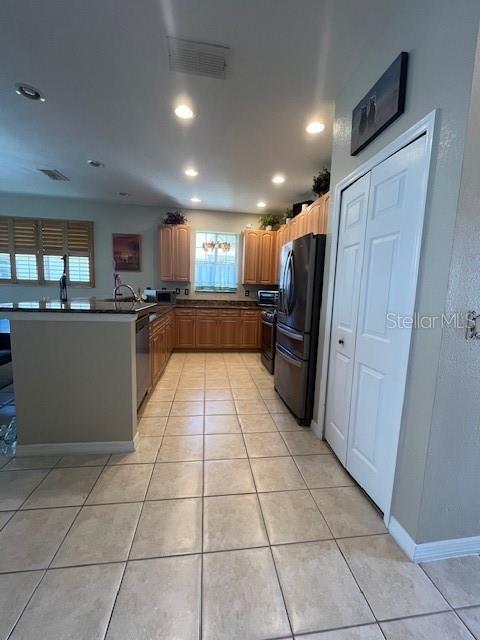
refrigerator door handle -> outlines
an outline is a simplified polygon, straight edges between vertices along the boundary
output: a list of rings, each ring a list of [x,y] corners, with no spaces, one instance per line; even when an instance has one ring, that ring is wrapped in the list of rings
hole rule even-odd
[[[286,313],[285,287],[285,275],[289,259],[290,253],[289,253],[285,262],[282,266],[283,267],[279,284],[279,310]]]
[[[294,269],[294,256],[293,251],[290,254],[288,263],[287,267],[288,279],[288,289],[286,305],[287,305],[287,312],[290,316],[294,306],[295,294],[295,289],[294,284],[295,280]]]
[[[303,363],[299,360],[295,359],[291,356],[277,343],[276,347],[276,351],[278,355],[288,362],[290,364],[298,368],[301,368]]]
[[[277,331],[282,334],[294,340],[295,340],[303,342],[304,340],[304,335],[301,333],[294,331],[291,329],[287,329],[280,325],[277,325]]]

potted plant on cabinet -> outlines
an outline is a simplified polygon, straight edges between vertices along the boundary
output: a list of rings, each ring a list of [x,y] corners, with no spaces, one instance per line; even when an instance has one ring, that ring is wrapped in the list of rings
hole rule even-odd
[[[329,191],[330,183],[330,171],[326,168],[325,168],[314,177],[312,190],[319,198]]]
[[[271,214],[264,214],[260,219],[260,227],[265,230],[270,231],[275,227],[276,227],[280,224],[280,220],[279,216]]]
[[[186,224],[187,220],[186,216],[178,210],[174,212],[167,212],[163,220],[163,224],[177,225],[181,225]]]
[[[289,224],[291,220],[293,217],[293,210],[291,209],[286,209],[285,213],[284,214],[284,220],[285,224]]]

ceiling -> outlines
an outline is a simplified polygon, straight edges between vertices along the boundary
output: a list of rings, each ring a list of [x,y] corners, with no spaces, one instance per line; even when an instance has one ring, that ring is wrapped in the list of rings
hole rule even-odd
[[[311,195],[312,175],[329,164],[335,96],[348,79],[368,43],[381,29],[389,3],[384,0],[67,0],[1,0],[0,15],[0,191],[91,199],[122,203],[190,207],[191,196],[201,197],[200,209],[257,212],[256,201],[265,200],[268,211],[282,211],[293,202]],[[226,80],[169,71],[167,35],[225,45],[231,48]],[[46,95],[46,103],[33,102],[15,94],[14,86],[18,81],[33,85]],[[177,100],[183,96],[190,101],[197,116],[188,124],[172,115]],[[53,182],[37,170],[46,168],[57,169],[70,178],[70,182]],[[305,124],[315,117],[326,125],[324,132],[312,137],[305,132]],[[187,165],[195,165],[200,175],[189,180],[183,172]],[[272,185],[271,176],[278,171],[287,176],[282,186]],[[88,158],[102,161],[106,167],[94,169],[87,164]]]

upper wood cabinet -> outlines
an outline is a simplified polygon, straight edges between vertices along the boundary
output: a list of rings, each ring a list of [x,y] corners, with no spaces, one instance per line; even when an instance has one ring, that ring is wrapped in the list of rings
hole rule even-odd
[[[191,230],[188,225],[160,225],[159,230],[160,278],[164,281],[190,282],[190,248]]]
[[[246,229],[244,233],[243,262],[243,284],[260,284],[262,285],[275,284],[275,273],[274,264],[276,249],[276,237],[274,231],[256,230]]]

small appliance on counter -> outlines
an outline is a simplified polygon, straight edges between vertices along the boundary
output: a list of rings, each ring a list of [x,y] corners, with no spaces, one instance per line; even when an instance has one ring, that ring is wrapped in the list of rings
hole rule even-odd
[[[156,289],[146,288],[144,291],[144,296],[148,302],[155,302],[159,304],[170,304],[174,305],[176,302],[176,291],[173,289]]]
[[[279,295],[278,291],[264,290],[260,290],[257,295],[258,301],[258,306],[262,308],[261,317],[261,360],[266,369],[273,374],[274,370],[276,331],[276,319],[278,300]]]
[[[309,426],[312,418],[314,398],[320,311],[321,307],[326,236],[310,234],[284,244],[281,251],[278,313],[275,358],[275,388],[301,426]]]

